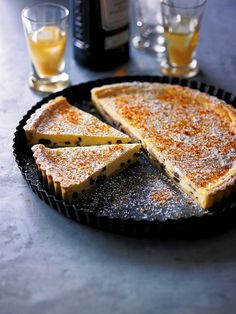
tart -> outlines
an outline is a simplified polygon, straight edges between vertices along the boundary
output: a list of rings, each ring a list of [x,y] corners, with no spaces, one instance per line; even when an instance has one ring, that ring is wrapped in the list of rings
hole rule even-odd
[[[184,191],[189,195],[203,208],[209,208],[214,204],[219,203],[224,197],[228,197],[236,191],[236,109],[217,98],[186,87],[166,84],[133,82],[127,83],[108,85],[92,89],[92,99],[94,104],[107,120],[122,128],[128,134],[141,142],[148,156],[154,165],[161,169]]]
[[[48,148],[41,144],[32,146],[33,155],[38,169],[43,178],[43,182],[59,197],[68,202],[75,202],[84,193],[88,191],[101,181],[107,177],[113,176],[128,166],[136,161],[136,155],[139,151],[141,146],[140,144],[120,144],[80,147]]]
[[[92,115],[81,110],[71,105],[67,102],[66,98],[60,96],[41,106],[30,118],[24,127],[27,139],[28,145],[43,144],[50,147],[81,146],[107,144],[126,143],[130,142],[130,138],[126,135],[110,126],[102,122],[97,118]]]

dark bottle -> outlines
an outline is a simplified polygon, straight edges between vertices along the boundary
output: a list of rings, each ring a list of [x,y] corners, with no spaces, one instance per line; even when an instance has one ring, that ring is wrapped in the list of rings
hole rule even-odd
[[[73,0],[73,34],[74,56],[76,61],[81,64],[94,70],[107,70],[115,67],[127,61],[129,57],[129,46],[128,42],[129,32],[129,0]]]

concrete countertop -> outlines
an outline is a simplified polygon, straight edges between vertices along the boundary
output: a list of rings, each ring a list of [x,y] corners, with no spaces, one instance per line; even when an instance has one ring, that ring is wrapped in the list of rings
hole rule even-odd
[[[187,239],[152,240],[130,238],[120,235],[115,235],[72,222],[51,209],[34,195],[27,185],[17,167],[12,154],[12,139],[15,128],[22,117],[41,97],[30,90],[27,84],[27,77],[30,67],[20,17],[21,8],[38,1],[28,0],[9,1],[2,0],[0,8],[0,136],[1,140],[0,153],[0,276],[0,314],[11,314],[45,313],[52,314],[72,313],[89,314],[125,314],[149,314],[153,313],[170,314],[214,314],[235,314],[236,280],[236,228],[210,238],[193,240]],[[235,22],[236,0],[209,0],[207,6],[202,26],[198,54],[198,58],[202,71],[198,79],[236,94],[236,26]],[[132,49],[131,60],[124,68],[127,74],[160,74],[158,65],[154,57]],[[81,68],[70,58],[72,85],[98,78],[113,75],[116,71],[97,73]],[[67,5],[67,1],[59,1]]]

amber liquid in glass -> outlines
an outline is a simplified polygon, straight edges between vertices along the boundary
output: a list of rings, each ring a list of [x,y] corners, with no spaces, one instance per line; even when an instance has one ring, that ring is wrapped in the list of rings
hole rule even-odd
[[[199,34],[198,30],[192,33],[182,33],[170,32],[165,30],[165,37],[167,41],[167,47],[169,60],[172,65],[179,67],[187,66],[192,60],[193,54],[195,51],[197,45]]]
[[[166,42],[167,54],[169,63],[174,67],[181,68],[187,67],[192,62],[195,50],[197,46],[199,35],[198,23],[196,18],[183,16],[178,15],[177,18],[179,19],[169,25],[164,25],[164,34]]]
[[[37,73],[40,77],[49,77],[58,75],[63,70],[64,64],[64,58],[66,42],[66,34],[60,30],[57,26],[45,26],[34,32],[28,36],[28,42],[29,50],[35,69]]]

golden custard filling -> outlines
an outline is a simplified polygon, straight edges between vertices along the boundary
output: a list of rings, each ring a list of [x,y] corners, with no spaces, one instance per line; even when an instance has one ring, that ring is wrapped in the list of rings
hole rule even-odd
[[[121,171],[136,161],[136,155],[140,149],[140,144],[126,144],[106,145],[82,147],[48,148],[41,144],[39,144],[32,147],[33,154],[37,167],[43,178],[43,180],[48,186],[57,196],[68,202],[74,202],[83,194],[91,189],[102,180],[106,178],[114,175]]]
[[[126,135],[105,123],[104,123],[94,116],[75,107],[70,105],[64,97],[60,96],[41,106],[30,118],[24,127],[27,139],[29,145],[39,144],[44,144],[51,147],[76,146],[81,146],[105,144],[127,143],[130,142],[130,138]]]

